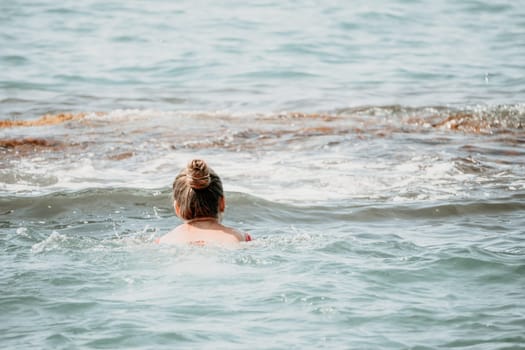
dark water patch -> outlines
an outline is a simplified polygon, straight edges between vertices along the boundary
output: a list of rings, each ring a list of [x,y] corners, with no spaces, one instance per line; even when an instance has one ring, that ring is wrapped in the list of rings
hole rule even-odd
[[[493,156],[510,157],[514,158],[515,156],[517,161],[524,158],[521,157],[525,155],[525,150],[518,148],[511,148],[499,146],[499,147],[495,145],[491,147],[487,145],[486,146],[476,145],[465,145],[461,147],[461,149],[470,153],[474,153],[485,154]],[[520,138],[516,143],[522,143]]]
[[[0,197],[0,203],[7,205],[13,210],[28,208],[42,208],[42,210],[52,209],[55,204],[59,213],[62,208],[71,208],[73,203],[77,204],[83,207],[91,207],[95,209],[104,210],[123,203],[129,203],[138,206],[145,206],[156,203],[159,204],[159,201],[169,201],[163,204],[169,204],[170,193],[165,190],[162,192],[155,190],[120,188],[105,189],[97,188],[78,191],[71,191],[57,192],[36,196],[19,196],[13,197],[9,196],[5,197]],[[108,207],[101,207],[97,204],[107,203]],[[49,213],[54,213],[56,210],[50,210]]]
[[[508,12],[513,10],[514,8],[513,4],[505,4],[501,3],[497,4],[493,3],[488,3],[484,1],[478,1],[472,0],[466,2],[462,4],[469,13],[480,14],[488,13],[492,14],[493,13]]]
[[[525,204],[519,200],[512,201],[503,199],[501,201],[473,202],[460,202],[456,203],[428,205],[424,204],[402,205],[382,205],[372,204],[365,206],[352,206],[345,208],[347,213],[340,209],[327,209],[332,211],[330,216],[338,220],[359,221],[370,222],[379,220],[402,219],[414,219],[421,220],[426,219],[456,217],[475,215],[483,215],[513,212],[517,212],[525,210]]]
[[[55,315],[62,315],[66,317],[79,313],[89,312],[89,311],[99,307],[99,303],[95,301],[69,300],[61,300],[60,303],[55,302],[45,308],[45,310]],[[67,282],[64,286],[68,286]]]
[[[28,311],[28,313],[37,313],[29,311],[32,307],[43,304],[46,300],[41,297],[34,295],[27,294],[27,295],[22,294],[18,295],[14,295],[4,294],[4,296],[0,296],[0,309],[4,312],[20,312]],[[21,275],[20,278],[24,278]]]
[[[3,62],[8,65],[19,66],[25,65],[30,63],[28,58],[24,56],[16,55],[3,55],[1,56],[0,57],[0,62]]]
[[[157,67],[144,65],[145,66],[120,66],[113,69],[111,73],[120,74],[124,74],[128,75],[135,74],[145,74],[156,71],[158,69]],[[154,101],[156,100],[146,97],[138,97],[134,99],[130,98],[126,96],[120,96],[122,97],[117,97],[116,102],[128,101],[130,102],[134,101],[138,102],[143,101]]]
[[[515,277],[514,270],[504,263],[499,260],[494,260],[487,257],[482,257],[478,254],[474,254],[468,250],[461,252],[456,252],[454,256],[448,257],[444,256],[435,262],[437,269],[444,271],[449,271],[454,274],[459,274],[459,272],[468,272],[475,275],[480,276],[482,280],[486,281],[487,275],[494,273],[502,274],[505,270],[507,276],[506,281],[509,282]]]
[[[124,35],[118,35],[113,37],[112,36],[112,41],[118,43],[131,43],[135,42],[146,43],[149,41],[145,39],[138,36]]]
[[[185,104],[183,103],[187,102],[187,99],[180,97],[175,97],[171,96],[169,97],[165,97],[161,98],[162,101],[171,105],[173,104],[174,105]]]
[[[11,80],[7,81],[3,80],[0,80],[0,88],[5,89],[5,91],[17,91],[22,90],[29,93],[36,91],[53,91],[53,87],[51,84],[43,82],[28,81],[18,80]]]
[[[45,7],[44,12],[54,15],[64,16],[65,18],[69,17],[70,18],[76,16],[89,15],[89,12],[82,9],[83,8],[79,6],[77,7],[54,7],[46,8]]]
[[[494,337],[489,335],[481,336],[471,337],[464,339],[458,339],[451,341],[446,342],[442,344],[443,347],[448,348],[470,348],[480,346],[485,348],[489,346],[499,349],[519,349],[518,344],[523,344],[525,341],[525,337],[517,336],[500,336]],[[472,328],[477,330],[481,326],[486,329],[486,325],[482,324],[478,325],[478,327],[474,324]],[[500,332],[502,330],[496,329]]]
[[[9,107],[14,107],[16,106],[25,104],[26,105],[31,105],[35,104],[35,101],[30,99],[15,97],[8,97],[6,98],[0,99],[0,106],[4,107],[5,109],[4,105],[8,106]],[[18,116],[22,114],[21,112],[12,112],[12,114],[10,115]],[[5,115],[1,117],[5,118]]]

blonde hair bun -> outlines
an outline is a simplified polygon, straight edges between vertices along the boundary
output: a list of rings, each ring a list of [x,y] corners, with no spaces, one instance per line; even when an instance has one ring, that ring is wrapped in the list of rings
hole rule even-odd
[[[205,161],[198,159],[194,159],[188,163],[186,176],[187,184],[192,188],[198,190],[207,188],[211,182],[210,170]]]

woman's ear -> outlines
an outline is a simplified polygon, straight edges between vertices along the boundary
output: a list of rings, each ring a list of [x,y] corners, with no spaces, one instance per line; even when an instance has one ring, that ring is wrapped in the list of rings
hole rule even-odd
[[[220,197],[219,202],[219,212],[224,212],[225,210],[225,199],[224,197]]]
[[[175,213],[179,218],[180,216],[180,207],[176,201],[174,199],[173,205]]]

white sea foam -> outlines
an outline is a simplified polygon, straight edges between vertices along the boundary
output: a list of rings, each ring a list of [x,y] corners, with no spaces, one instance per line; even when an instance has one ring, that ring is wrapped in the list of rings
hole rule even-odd
[[[248,193],[274,201],[293,202],[340,200],[352,198],[395,198],[401,200],[452,198],[469,194],[464,191],[472,189],[478,184],[487,181],[484,174],[465,174],[456,170],[453,160],[436,157],[432,154],[424,154],[400,160],[385,158],[372,161],[353,156],[350,149],[339,157],[311,156],[309,151],[281,152],[271,152],[256,155],[240,152],[233,155],[229,153],[218,153],[208,150],[198,152],[184,151],[158,153],[138,161],[119,163],[97,158],[96,154],[73,160],[49,161],[38,159],[20,159],[16,168],[13,181],[7,179],[1,183],[3,192],[46,193],[59,190],[75,191],[90,188],[112,188],[116,187],[154,189],[170,188],[176,174],[193,157],[202,157],[222,176],[225,190]],[[506,174],[503,180],[515,188],[524,188],[523,180],[511,174]]]
[[[36,254],[55,249],[60,248],[63,243],[67,240],[67,236],[59,233],[57,231],[53,231],[47,238],[40,242],[35,244],[31,248],[31,252]]]

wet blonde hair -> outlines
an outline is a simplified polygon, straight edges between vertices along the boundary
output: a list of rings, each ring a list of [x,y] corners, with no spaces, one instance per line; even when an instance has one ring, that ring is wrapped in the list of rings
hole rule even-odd
[[[219,218],[219,201],[224,195],[222,183],[218,175],[208,166],[204,160],[194,159],[177,175],[173,183],[173,197],[180,209],[179,215],[182,219],[187,220],[204,217],[210,217]]]

